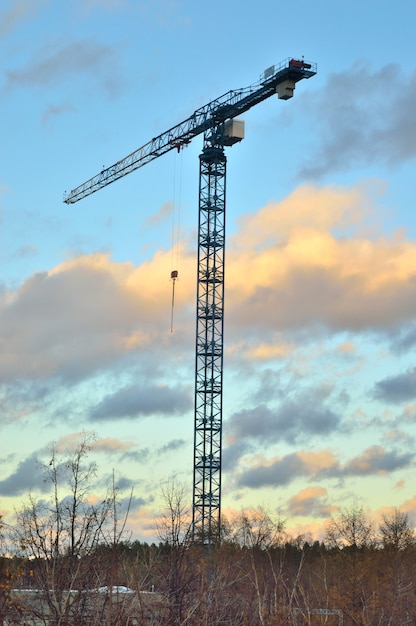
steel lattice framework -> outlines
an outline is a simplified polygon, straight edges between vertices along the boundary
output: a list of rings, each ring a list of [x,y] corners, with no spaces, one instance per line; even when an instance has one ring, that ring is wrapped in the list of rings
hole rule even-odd
[[[205,138],[205,147],[200,157],[200,177],[199,202],[197,304],[196,337],[194,457],[193,529],[195,534],[204,543],[210,543],[218,538],[220,525],[221,493],[222,406],[223,386],[223,336],[224,314],[224,280],[226,159],[222,144],[212,146]]]
[[[88,196],[150,162],[173,149],[179,150],[200,134],[204,134],[204,145],[200,161],[199,209],[196,327],[195,403],[194,437],[193,533],[194,539],[209,544],[220,539],[221,515],[221,470],[222,430],[223,365],[224,296],[225,212],[226,160],[223,146],[229,146],[241,140],[243,136],[233,134],[228,123],[254,106],[277,93],[280,99],[287,100],[292,97],[297,81],[316,75],[316,65],[292,58],[288,58],[277,65],[270,66],[261,76],[259,80],[245,88],[230,91],[195,111],[189,118],[154,138],[135,151],[64,195],[64,203],[72,204]]]

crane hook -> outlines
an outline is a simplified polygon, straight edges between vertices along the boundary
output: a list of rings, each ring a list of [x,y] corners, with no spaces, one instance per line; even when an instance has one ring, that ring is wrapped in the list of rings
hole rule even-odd
[[[175,283],[178,278],[178,271],[176,270],[172,270],[171,272],[172,288],[172,293],[171,314],[171,324],[170,331],[172,334],[173,330],[173,318],[174,308],[175,288]]]

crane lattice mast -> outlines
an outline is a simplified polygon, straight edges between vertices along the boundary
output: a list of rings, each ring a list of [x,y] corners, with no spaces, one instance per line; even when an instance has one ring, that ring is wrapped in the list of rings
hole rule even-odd
[[[218,541],[220,537],[221,513],[222,415],[223,379],[225,211],[226,207],[226,158],[224,148],[241,140],[244,136],[243,123],[234,118],[276,93],[279,99],[287,100],[292,97],[297,81],[316,75],[316,64],[289,58],[267,69],[257,82],[245,88],[230,91],[197,110],[187,119],[156,137],[132,153],[64,195],[64,203],[72,204],[97,191],[173,149],[179,150],[198,135],[203,134],[203,149],[200,156],[196,330],[193,497],[193,535],[195,540],[208,544]]]

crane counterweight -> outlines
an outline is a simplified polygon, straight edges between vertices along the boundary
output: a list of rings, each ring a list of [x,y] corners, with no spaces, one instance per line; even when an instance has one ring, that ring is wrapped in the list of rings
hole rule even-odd
[[[288,79],[280,83],[276,86],[276,92],[279,99],[287,100],[293,97],[294,93],[295,85],[295,81],[291,79]]]

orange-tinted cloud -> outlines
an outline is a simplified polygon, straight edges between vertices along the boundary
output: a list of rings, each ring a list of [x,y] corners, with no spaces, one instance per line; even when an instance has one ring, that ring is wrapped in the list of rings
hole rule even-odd
[[[318,506],[320,513],[321,517],[324,509],[329,511],[329,508],[319,502],[327,496],[327,491],[325,488],[317,486],[312,486],[304,489],[288,500],[288,509],[291,515],[297,516],[308,515],[313,515]]]
[[[338,331],[346,330],[359,331],[390,328],[402,320],[412,319],[416,304],[416,246],[401,233],[396,233],[389,237],[365,228],[368,214],[372,211],[379,190],[362,187],[348,189],[309,186],[299,188],[288,198],[279,203],[271,203],[254,214],[241,218],[241,229],[233,238],[227,258],[227,278],[229,314],[234,324],[253,326],[269,333],[275,329],[294,330],[316,326]]]
[[[331,451],[325,450],[318,452],[312,452],[300,451],[289,454],[283,457],[278,457],[271,460],[259,459],[251,466],[246,464],[238,479],[238,485],[253,488],[268,486],[276,487],[289,484],[300,476],[312,478],[316,477],[323,473],[339,472],[339,464],[337,458]]]
[[[107,255],[97,254],[89,256],[76,258],[64,263],[50,271],[36,274],[27,279],[17,291],[3,294],[0,298],[0,374],[3,381],[16,379],[20,377],[35,379],[46,378],[58,375],[77,380],[88,376],[98,370],[112,364],[132,350],[145,351],[152,348],[152,343],[162,347],[166,342],[170,319],[171,286],[166,271],[167,264],[156,255],[150,268],[145,264],[137,268],[128,263],[121,264],[112,261]]]
[[[237,479],[238,486],[251,488],[272,487],[277,487],[290,484],[301,477],[308,480],[333,479],[338,480],[353,476],[381,476],[395,471],[409,468],[413,462],[414,453],[400,453],[377,446],[372,446],[355,457],[342,463],[337,455],[329,450],[314,452],[300,450],[282,457],[276,457],[271,460],[257,457],[251,464],[246,460],[244,467]]]
[[[227,252],[226,309],[227,349],[248,360],[267,360],[284,357],[294,349],[292,331],[306,331],[317,327],[328,332],[345,331],[392,330],[400,321],[412,319],[416,308],[416,246],[401,233],[388,237],[374,234],[365,223],[375,204],[379,188],[362,186],[350,188],[303,186],[279,203],[270,203],[255,213],[241,217],[239,231],[229,240]],[[20,377],[35,379],[59,375],[76,380],[90,375],[100,368],[109,367],[131,351],[141,351],[153,356],[170,342],[182,339],[176,347],[191,349],[194,329],[196,259],[194,251],[183,248],[181,252],[181,269],[176,286],[174,338],[169,336],[172,285],[170,279],[171,251],[156,251],[152,259],[136,267],[131,263],[119,263],[100,253],[69,260],[50,270],[30,276],[17,290],[0,294],[0,373],[3,381]],[[344,352],[352,345],[343,344]]]

